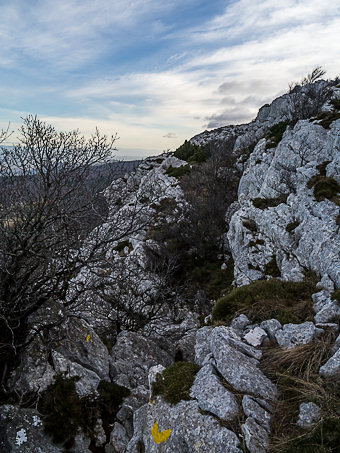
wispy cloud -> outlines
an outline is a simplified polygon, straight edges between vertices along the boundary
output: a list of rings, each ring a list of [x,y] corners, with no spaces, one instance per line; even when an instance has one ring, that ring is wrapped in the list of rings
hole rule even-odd
[[[258,108],[286,89],[291,81],[298,80],[317,65],[323,65],[330,77],[339,73],[340,5],[338,1],[300,0],[235,0],[227,2],[224,8],[220,0],[213,0],[208,4],[202,0],[163,0],[100,0],[38,0],[33,3],[22,0],[14,0],[0,5],[0,67],[3,82],[0,92],[6,112],[32,111],[62,128],[81,128],[88,134],[97,125],[106,133],[118,130],[122,147],[156,149],[163,150],[170,142],[175,146],[203,128],[217,127],[229,123],[237,123],[253,119]]]

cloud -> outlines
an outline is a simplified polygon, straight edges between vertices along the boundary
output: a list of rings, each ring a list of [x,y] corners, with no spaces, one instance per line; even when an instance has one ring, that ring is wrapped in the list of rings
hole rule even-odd
[[[162,137],[170,139],[176,139],[178,138],[176,134],[177,133],[171,132],[168,133]]]
[[[224,112],[206,117],[205,120],[209,122],[203,127],[208,129],[217,128],[223,126],[227,124],[239,124],[248,121],[254,115],[254,111],[250,109],[245,108],[242,106],[237,106],[224,111]]]

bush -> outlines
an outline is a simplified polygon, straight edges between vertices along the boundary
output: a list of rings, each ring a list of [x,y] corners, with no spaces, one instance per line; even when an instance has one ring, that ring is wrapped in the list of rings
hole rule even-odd
[[[270,128],[268,133],[267,135],[267,139],[269,140],[266,145],[266,148],[272,148],[277,146],[282,139],[283,134],[285,131],[287,127],[288,123],[287,121],[283,121],[274,125]]]
[[[190,163],[197,162],[203,162],[205,161],[207,157],[207,153],[204,151],[202,147],[198,145],[192,144],[186,140],[183,145],[182,145],[175,151],[174,156],[180,159],[185,160]]]
[[[99,418],[103,420],[103,424],[106,434],[109,435],[111,430],[110,426],[114,422],[117,411],[123,399],[130,394],[130,391],[126,388],[113,383],[101,381],[97,390],[99,395],[96,399],[93,395],[82,398],[76,393],[75,383],[78,378],[66,379],[60,375],[56,379],[55,383],[48,387],[42,394],[38,404],[38,410],[42,415],[44,431],[52,438],[52,442],[63,447],[68,452],[74,444],[74,439],[77,434],[81,430],[91,438],[93,437],[93,429]]]
[[[253,206],[259,209],[265,209],[269,207],[275,207],[281,204],[286,202],[288,195],[289,194],[284,194],[279,197],[275,198],[256,198],[252,200]]]
[[[112,249],[119,252],[123,252],[126,246],[127,247],[130,249],[132,248],[132,244],[127,240],[117,243],[119,244]]]
[[[313,275],[308,275],[303,282],[289,282],[273,279],[266,281],[262,280],[234,289],[227,295],[219,299],[213,309],[212,313],[214,321],[223,321],[228,322],[238,313],[244,313],[254,322],[260,322],[266,319],[273,318],[277,319],[282,323],[299,323],[311,318],[313,315],[311,295],[316,291],[316,279]]]
[[[199,370],[199,366],[193,363],[185,362],[175,362],[160,374],[156,376],[156,380],[152,386],[152,393],[154,396],[161,395],[165,401],[171,404],[176,404],[182,400],[189,400],[190,398],[189,394],[196,374]]]
[[[179,167],[175,167],[175,168],[170,165],[166,171],[166,174],[169,176],[179,178],[189,173],[190,171],[190,166],[188,165],[184,165]]]
[[[296,221],[289,223],[286,227],[286,231],[290,233],[291,232],[293,231],[299,226],[300,222]]]
[[[340,191],[340,186],[334,178],[324,176],[315,175],[308,181],[307,186],[309,188],[314,188],[314,195],[317,201],[321,201],[326,198],[338,204],[337,195]]]
[[[340,304],[340,289],[335,290],[332,294],[331,297],[332,300],[337,300]]]

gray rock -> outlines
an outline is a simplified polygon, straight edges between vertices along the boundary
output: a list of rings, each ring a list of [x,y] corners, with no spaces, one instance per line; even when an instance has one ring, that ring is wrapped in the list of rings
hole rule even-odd
[[[251,322],[246,315],[242,314],[233,319],[230,325],[232,328],[238,331],[243,331],[244,328],[250,324],[251,324]]]
[[[301,324],[285,324],[281,330],[279,330],[275,333],[275,337],[279,345],[285,349],[289,349],[301,345],[306,344],[310,342],[316,337],[323,333],[323,330],[316,328],[312,322],[305,322]]]
[[[258,363],[258,360],[262,357],[262,352],[251,346],[250,346],[242,341],[241,338],[233,328],[224,326],[221,326],[214,329],[210,338],[210,349],[212,343],[217,339],[241,352],[250,358],[254,359],[254,363]]]
[[[211,334],[213,330],[213,328],[209,326],[205,326],[200,329],[196,332],[195,353],[195,363],[201,366],[206,356],[211,352],[210,350],[209,339]]]
[[[249,344],[254,347],[260,347],[262,343],[265,338],[267,338],[267,333],[263,329],[259,327],[255,327],[255,328],[250,330],[244,337],[244,340]]]
[[[326,330],[330,330],[336,333],[337,332],[339,331],[339,324],[337,323],[332,323],[328,322],[330,323],[316,323],[316,327],[322,329],[326,331]]]
[[[260,327],[266,331],[270,339],[273,340],[275,339],[275,334],[278,330],[282,328],[282,326],[280,322],[278,320],[274,319],[269,319],[271,320],[266,320],[262,322],[261,321]]]
[[[340,335],[338,335],[336,339],[332,348],[333,355],[339,348],[340,350]]]
[[[195,357],[195,351],[196,333],[195,331],[191,331],[179,340],[176,346],[176,353],[181,355],[181,360],[186,361],[193,362]]]
[[[128,443],[129,443],[129,438],[125,429],[120,423],[116,422],[115,422],[112,430],[110,436],[110,442],[105,447],[105,453],[124,453]]]
[[[0,423],[1,427],[0,436],[0,451],[4,453],[10,452],[13,453],[61,453],[65,450],[59,448],[51,443],[50,439],[44,434],[42,427],[42,422],[39,413],[33,409],[20,408],[16,406],[8,405],[4,405],[0,407]],[[77,436],[75,446],[73,449],[73,453],[91,453],[88,449],[90,441],[82,436]]]
[[[196,399],[200,408],[203,410],[208,411],[225,420],[233,420],[239,413],[239,408],[235,396],[222,384],[220,379],[216,374],[212,365],[209,364],[202,367],[196,375],[193,385],[190,392],[190,396]]]
[[[57,374],[63,374],[67,378],[79,377],[80,379],[75,382],[76,391],[79,395],[84,396],[93,393],[98,387],[99,383],[101,380],[99,376],[94,372],[88,369],[83,367],[77,363],[72,362],[64,357],[64,356],[53,350],[52,354],[52,358],[55,370]]]
[[[258,401],[248,395],[245,395],[242,400],[242,405],[244,412],[247,417],[251,417],[268,432],[270,432],[270,414],[265,408],[260,405]]]
[[[222,328],[215,328],[210,339],[210,345],[216,364],[218,370],[229,384],[236,390],[260,397],[266,400],[275,400],[277,392],[275,386],[257,367],[258,361],[253,358],[246,355],[242,352],[234,348],[229,341],[226,334]]]
[[[330,322],[339,321],[340,317],[340,307],[337,301],[329,299],[328,303],[324,305],[320,311],[318,311],[314,318],[315,319],[315,323],[328,323]]]
[[[327,290],[322,290],[317,293],[312,294],[312,299],[314,303],[313,310],[314,308],[315,313],[317,313],[325,307],[330,301],[330,294]]]
[[[61,354],[67,359],[82,366],[83,367],[94,372],[102,379],[109,381],[110,357],[107,349],[99,337],[89,325],[83,320],[75,318],[70,318],[65,322],[61,333],[64,337],[59,348],[57,348],[57,352]]]
[[[246,445],[250,453],[267,453],[267,449],[269,442],[269,437],[267,431],[255,421],[253,417],[248,417],[245,423],[241,427],[242,431],[244,435]]]
[[[322,277],[321,281],[316,284],[316,287],[320,289],[323,289],[331,293],[334,291],[334,283],[329,277],[326,273]]]
[[[239,440],[236,434],[220,425],[214,417],[201,414],[197,401],[182,401],[174,406],[170,406],[158,398],[153,405],[146,405],[138,411],[134,418],[134,435],[127,447],[126,453],[138,453],[138,443],[144,445],[145,452],[152,453],[157,453],[161,449],[163,453],[191,453],[195,452],[206,453],[241,453],[240,444]],[[150,430],[156,420],[158,425],[158,431],[160,432],[167,429],[171,430],[168,440],[157,446],[152,437]]]
[[[139,385],[148,386],[148,375],[149,369],[153,366],[160,364],[166,367],[170,365],[173,360],[171,356],[166,351],[162,349],[153,341],[135,332],[123,331],[118,335],[116,343],[112,349],[111,355],[114,362],[112,376],[117,383],[125,382],[122,385],[132,389]]]
[[[338,377],[340,374],[340,350],[339,348],[332,357],[321,367],[320,368],[319,373],[322,377],[329,378]]]
[[[297,423],[300,427],[306,428],[310,428],[311,426],[319,421],[321,417],[321,408],[312,402],[308,402],[310,403],[301,403],[299,409],[299,417]]]

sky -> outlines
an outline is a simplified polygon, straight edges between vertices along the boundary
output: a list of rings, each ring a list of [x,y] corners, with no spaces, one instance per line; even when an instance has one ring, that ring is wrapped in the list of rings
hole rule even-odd
[[[202,131],[230,124],[239,124],[254,119],[259,107],[287,91],[289,83],[300,80],[319,64],[327,71],[326,77],[332,78],[340,74],[340,0],[78,0],[0,0],[0,128],[18,129],[24,116],[32,113],[60,130],[78,130],[88,137],[98,128],[101,133],[109,135],[118,133],[116,158],[132,159],[175,149],[185,140]]]

